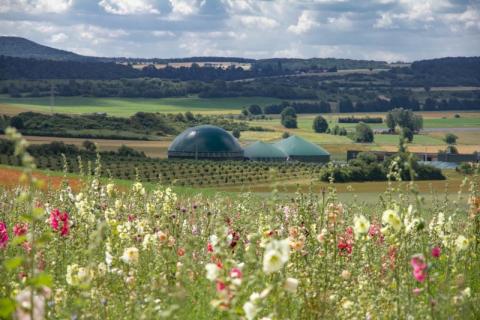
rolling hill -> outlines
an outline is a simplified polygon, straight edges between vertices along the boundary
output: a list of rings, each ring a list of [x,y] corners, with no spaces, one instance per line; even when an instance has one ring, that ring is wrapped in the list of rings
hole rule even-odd
[[[95,58],[79,55],[75,53],[45,46],[24,38],[8,36],[0,36],[0,55],[22,58],[30,58],[46,60],[60,60],[81,61],[94,60]]]

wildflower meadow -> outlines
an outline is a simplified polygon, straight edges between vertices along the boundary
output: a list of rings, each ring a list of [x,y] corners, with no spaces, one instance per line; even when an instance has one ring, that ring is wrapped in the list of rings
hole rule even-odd
[[[347,203],[340,202],[333,184],[322,193],[271,194],[267,196],[249,194],[204,196],[200,195],[181,195],[167,186],[158,185],[153,190],[136,181],[127,189],[118,187],[113,181],[101,179],[99,174],[84,175],[79,189],[72,191],[66,180],[59,189],[54,189],[32,176],[33,158],[26,153],[26,141],[12,129],[7,134],[15,142],[16,154],[22,161],[25,170],[18,187],[1,191],[0,202],[0,318],[11,319],[344,319],[480,319],[480,198],[477,175],[465,180],[457,195],[449,198],[438,193],[432,204],[427,204],[417,191],[414,182],[398,182],[400,175],[393,167],[384,191],[373,205],[354,199]],[[95,165],[98,173],[102,164],[100,159]]]

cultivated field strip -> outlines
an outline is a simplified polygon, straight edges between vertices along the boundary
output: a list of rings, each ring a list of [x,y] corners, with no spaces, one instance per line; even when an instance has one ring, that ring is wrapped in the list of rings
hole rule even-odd
[[[263,183],[273,181],[280,181],[318,176],[322,164],[292,162],[287,163],[281,162],[256,162],[226,161],[218,162],[214,161],[153,159],[132,157],[102,157],[101,175],[118,179],[136,179],[147,182],[157,182],[167,185],[208,187],[209,186],[230,186]],[[80,159],[68,156],[66,166],[61,156],[41,156],[36,158],[36,164],[39,169],[45,169],[55,171],[61,171],[66,167],[69,173],[92,173],[95,159]],[[14,156],[0,155],[0,164],[19,166],[19,159]]]

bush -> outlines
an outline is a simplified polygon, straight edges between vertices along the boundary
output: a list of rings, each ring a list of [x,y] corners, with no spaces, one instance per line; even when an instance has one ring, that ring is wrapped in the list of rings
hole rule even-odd
[[[297,128],[297,119],[294,117],[290,116],[286,116],[283,120],[282,118],[282,125],[286,128]]]
[[[281,116],[281,123],[284,127],[289,128],[297,128],[297,117],[295,109],[291,107],[287,107],[282,111]]]
[[[366,143],[370,143],[374,141],[374,135],[372,130],[367,124],[363,123],[359,123],[356,127],[355,137],[355,141],[358,142]]]
[[[447,133],[444,138],[444,141],[448,144],[456,144],[458,137],[459,136],[455,136],[457,135],[451,133]]]
[[[476,173],[480,173],[480,166],[472,163],[464,162],[463,161],[456,169],[456,171],[462,174],[466,175],[470,175]]]
[[[315,132],[320,133],[325,133],[328,128],[328,123],[325,118],[320,115],[319,115],[314,119],[313,124],[313,128]]]

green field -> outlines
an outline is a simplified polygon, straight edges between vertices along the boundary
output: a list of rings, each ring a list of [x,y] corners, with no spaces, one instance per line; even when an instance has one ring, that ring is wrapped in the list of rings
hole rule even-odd
[[[128,116],[140,111],[145,112],[153,112],[174,113],[190,111],[194,113],[199,113],[238,114],[241,108],[250,104],[267,105],[281,102],[281,99],[262,97],[251,97],[219,98],[203,99],[198,97],[149,99],[137,98],[133,99],[123,98],[105,98],[83,97],[56,97],[53,111],[57,113],[70,113],[75,114],[84,113],[105,112],[110,115],[121,116]],[[32,98],[11,98],[5,95],[0,95],[0,113],[9,114],[13,114],[24,111],[30,111],[51,112],[50,101],[50,97]]]

